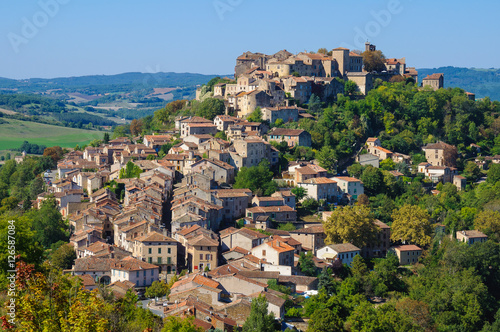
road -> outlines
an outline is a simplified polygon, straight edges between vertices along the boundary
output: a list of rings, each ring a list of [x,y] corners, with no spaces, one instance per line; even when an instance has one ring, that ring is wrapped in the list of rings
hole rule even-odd
[[[163,318],[164,318],[164,315],[162,310],[155,309],[151,308],[148,307],[148,302],[152,300],[149,299],[145,299],[147,300],[142,300],[137,302],[138,305],[144,308],[146,308],[150,310],[153,313]]]

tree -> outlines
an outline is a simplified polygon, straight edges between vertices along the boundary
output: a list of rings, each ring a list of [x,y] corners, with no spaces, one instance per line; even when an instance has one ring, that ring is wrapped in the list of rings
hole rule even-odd
[[[245,332],[275,332],[276,330],[274,326],[274,313],[268,313],[268,303],[265,297],[260,296],[253,299],[251,306],[251,311],[243,326],[242,331]]]
[[[374,71],[379,72],[386,70],[385,63],[384,64],[385,57],[381,51],[379,50],[375,50],[377,51],[366,51],[362,53],[363,58],[363,62],[365,71],[370,72]]]
[[[295,187],[291,189],[291,194],[292,192],[295,196],[297,200],[297,201],[301,201],[303,198],[307,196],[307,189],[302,187]]]
[[[215,134],[215,138],[218,138],[226,141],[228,140],[227,137],[226,133],[224,131],[220,131]]]
[[[500,238],[500,212],[491,210],[485,210],[480,212],[474,220],[474,227],[479,230],[483,232],[487,235],[493,237],[498,241]]]
[[[473,182],[478,180],[481,175],[481,171],[475,162],[471,161],[468,161],[464,169],[464,175],[467,179],[469,181]]]
[[[500,180],[500,164],[491,164],[489,167],[489,169],[487,175],[487,182],[493,184],[494,184]]]
[[[62,270],[67,269],[71,269],[74,264],[75,259],[77,258],[75,249],[74,249],[73,245],[64,243],[50,255],[50,260],[53,266],[57,268]]]
[[[321,109],[321,100],[318,96],[313,93],[310,98],[308,104],[308,110],[313,114],[314,114],[318,113]]]
[[[354,95],[358,89],[358,87],[356,83],[354,81],[348,80],[349,81],[345,82],[344,89],[344,93],[347,95]]]
[[[169,294],[169,287],[167,283],[163,281],[159,280],[158,281],[154,281],[151,286],[146,288],[145,296],[148,298],[155,298],[155,304],[156,302],[156,298],[165,296]]]
[[[204,118],[209,120],[213,120],[217,115],[221,115],[224,114],[225,108],[224,102],[222,100],[214,98],[207,98],[201,102],[198,107],[198,110],[196,111],[196,115]]]
[[[276,229],[287,231],[292,231],[296,230],[296,228],[293,224],[293,223],[288,222],[290,223],[282,224],[278,225],[278,228]]]
[[[108,132],[105,132],[103,136],[103,140],[104,144],[108,144],[110,140],[110,136]]]
[[[334,294],[337,288],[337,284],[332,274],[332,270],[330,268],[324,267],[322,271],[318,277],[318,288],[320,291],[323,290],[327,293],[326,294],[330,295]]]
[[[299,257],[298,266],[302,273],[303,273],[307,276],[309,276],[313,277],[317,275],[316,271],[316,267],[313,260],[313,255],[311,251],[306,254],[302,252]]]
[[[395,162],[390,158],[388,158],[380,162],[380,168],[384,170],[391,171],[389,170],[394,170],[396,166]]]
[[[365,246],[375,240],[378,232],[378,227],[375,225],[373,217],[371,216],[369,208],[363,205],[358,205],[352,206],[339,207],[335,209],[330,217],[324,224],[325,232],[327,236],[326,243],[351,243],[360,248]]]
[[[368,166],[363,172],[361,176],[361,180],[363,183],[365,191],[369,196],[374,196],[385,191],[385,187],[384,178],[383,174],[381,170],[372,166]]]
[[[43,155],[44,156],[48,156],[52,158],[54,162],[56,162],[60,160],[62,158],[63,154],[62,148],[58,146],[53,146],[55,147],[50,147],[45,149]]]
[[[129,178],[139,178],[140,174],[143,172],[141,168],[133,163],[132,161],[128,161],[125,168],[120,169],[119,177],[120,179]]]
[[[273,180],[273,174],[269,167],[269,162],[265,158],[258,166],[246,167],[242,167],[235,178],[235,183],[233,187],[236,189],[242,189],[247,188],[258,194],[263,195],[269,196],[277,190],[277,184]]]
[[[46,248],[50,248],[51,245],[59,241],[69,241],[69,232],[68,225],[63,221],[62,216],[58,209],[57,204],[54,198],[48,198],[42,202],[40,209],[34,209],[25,214],[32,220],[32,227],[35,232],[35,240],[41,244]]]
[[[133,136],[136,136],[142,133],[143,123],[141,119],[133,119],[130,124],[130,131]]]
[[[356,162],[351,165],[352,166],[347,167],[348,174],[352,177],[358,178],[358,180],[361,176],[363,172],[366,167],[365,167],[360,164]]]
[[[316,154],[316,159],[318,160],[320,168],[321,167],[322,167],[331,172],[336,173],[336,158],[334,150],[330,147],[326,145]]]
[[[92,140],[89,144],[89,146],[94,147],[99,147],[102,143],[102,141],[98,139],[96,139]]]
[[[430,216],[426,210],[418,206],[406,204],[394,212],[392,215],[393,222],[391,228],[391,240],[396,241],[405,241],[424,246],[431,242],[432,227],[430,221]]]
[[[262,122],[262,115],[263,115],[260,107],[257,107],[247,118],[248,121],[251,122]]]

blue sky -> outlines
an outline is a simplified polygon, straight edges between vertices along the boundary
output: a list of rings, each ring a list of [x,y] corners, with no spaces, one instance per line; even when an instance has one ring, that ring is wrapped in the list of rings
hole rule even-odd
[[[408,65],[420,68],[430,68],[449,65],[482,68],[499,67],[498,58],[500,47],[497,35],[500,30],[500,2],[479,0],[473,3],[447,0],[356,0],[352,1],[322,0],[303,1],[295,0],[186,0],[182,1],[138,0],[66,0],[4,1],[0,2],[0,77],[17,78],[75,76],[97,74],[114,74],[133,71],[146,72],[190,72],[208,74],[227,74],[233,72],[236,57],[247,50],[271,53],[284,49],[294,52],[324,48],[330,49],[340,46],[360,49],[366,37],[389,57],[406,57]]]

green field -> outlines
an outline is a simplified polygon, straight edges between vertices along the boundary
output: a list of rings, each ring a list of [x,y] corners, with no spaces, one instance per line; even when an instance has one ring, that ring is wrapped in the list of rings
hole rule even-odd
[[[9,123],[0,124],[0,150],[11,149],[20,147],[23,141],[48,146],[75,147],[77,144],[81,146],[95,139],[102,139],[104,132],[87,130],[42,124],[28,121],[23,121],[11,119],[5,119]]]

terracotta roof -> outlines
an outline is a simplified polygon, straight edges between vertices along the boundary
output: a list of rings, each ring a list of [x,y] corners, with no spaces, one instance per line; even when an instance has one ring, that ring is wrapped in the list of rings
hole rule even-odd
[[[210,238],[204,234],[200,234],[200,235],[194,238],[188,240],[188,244],[194,246],[213,246],[217,247],[219,245],[218,241],[214,240]]]
[[[237,275],[252,279],[277,279],[280,275],[280,273],[276,271],[256,271],[242,270],[237,273]]]
[[[354,182],[361,182],[362,184],[361,180],[357,179],[353,177],[341,176],[337,176],[332,179],[337,179],[341,181]]]
[[[337,183],[337,182],[328,178],[324,177],[319,177],[315,178],[311,178],[305,181],[305,183],[320,184],[333,184]]]
[[[296,230],[290,231],[290,233],[295,233],[314,234],[324,234],[324,227],[322,226],[313,226],[311,227],[303,228]]]
[[[211,123],[213,122],[202,117],[194,116],[187,119],[182,120],[181,122],[184,123]]]
[[[374,142],[379,139],[375,137],[369,137],[367,140],[367,142]]]
[[[394,246],[393,248],[399,251],[419,251],[423,250],[419,247],[415,245],[402,245],[398,246]]]
[[[306,276],[293,275],[291,276],[279,275],[278,282],[281,283],[292,283],[298,285],[306,285],[308,286],[315,282],[319,278]]]
[[[228,251],[231,252],[237,252],[242,254],[245,255],[250,253],[249,251],[243,248],[237,246],[232,248]]]
[[[393,152],[389,150],[379,146],[375,146],[374,149],[376,149],[382,151],[386,153],[388,153],[392,154]]]
[[[194,225],[188,228],[182,229],[182,230],[177,232],[177,234],[184,236],[201,228],[202,227],[198,225]]]
[[[79,272],[106,271],[110,271],[111,267],[114,263],[119,261],[117,259],[101,258],[95,258],[97,257],[92,257],[79,258],[75,260],[74,271]]]
[[[295,249],[291,246],[281,241],[277,240],[273,240],[266,243],[268,246],[274,249],[278,252],[280,253],[290,251],[294,251]]]
[[[211,323],[201,320],[197,318],[196,317],[193,321],[193,324],[198,327],[202,328],[203,331],[206,331],[212,329],[213,327]]]
[[[298,136],[304,132],[306,131],[299,129],[295,129],[277,128],[273,128],[273,130],[269,132],[269,135],[286,136]]]
[[[131,257],[127,257],[113,264],[112,264],[111,268],[116,270],[129,271],[134,271],[150,269],[158,269],[158,266],[151,264],[135,258]]]
[[[377,219],[376,219],[374,223],[376,225],[380,228],[383,229],[391,229],[389,228],[391,227],[386,224]]]
[[[134,241],[145,242],[178,242],[172,238],[168,237],[157,232],[150,232],[145,235],[134,239],[136,240]]]
[[[442,149],[442,150],[450,148],[454,148],[454,146],[448,144],[441,141],[436,142],[438,143],[430,143],[423,147],[422,150],[429,149]]]
[[[487,238],[487,236],[485,234],[478,230],[464,230],[462,231],[457,231],[457,235],[458,233],[462,233],[462,235],[465,231],[465,236],[469,238]]]
[[[442,73],[436,73],[429,75],[422,80],[439,80],[440,78],[444,76],[444,74]]]
[[[263,213],[282,212],[297,212],[294,209],[286,205],[282,206],[258,206],[250,208],[246,210],[253,213]]]
[[[361,249],[349,243],[345,243],[341,244],[331,244],[327,246],[339,253],[355,251],[360,251]]]
[[[84,287],[91,286],[95,286],[96,284],[94,279],[91,275],[87,274],[82,274],[84,275],[77,275],[77,277],[81,279]]]

